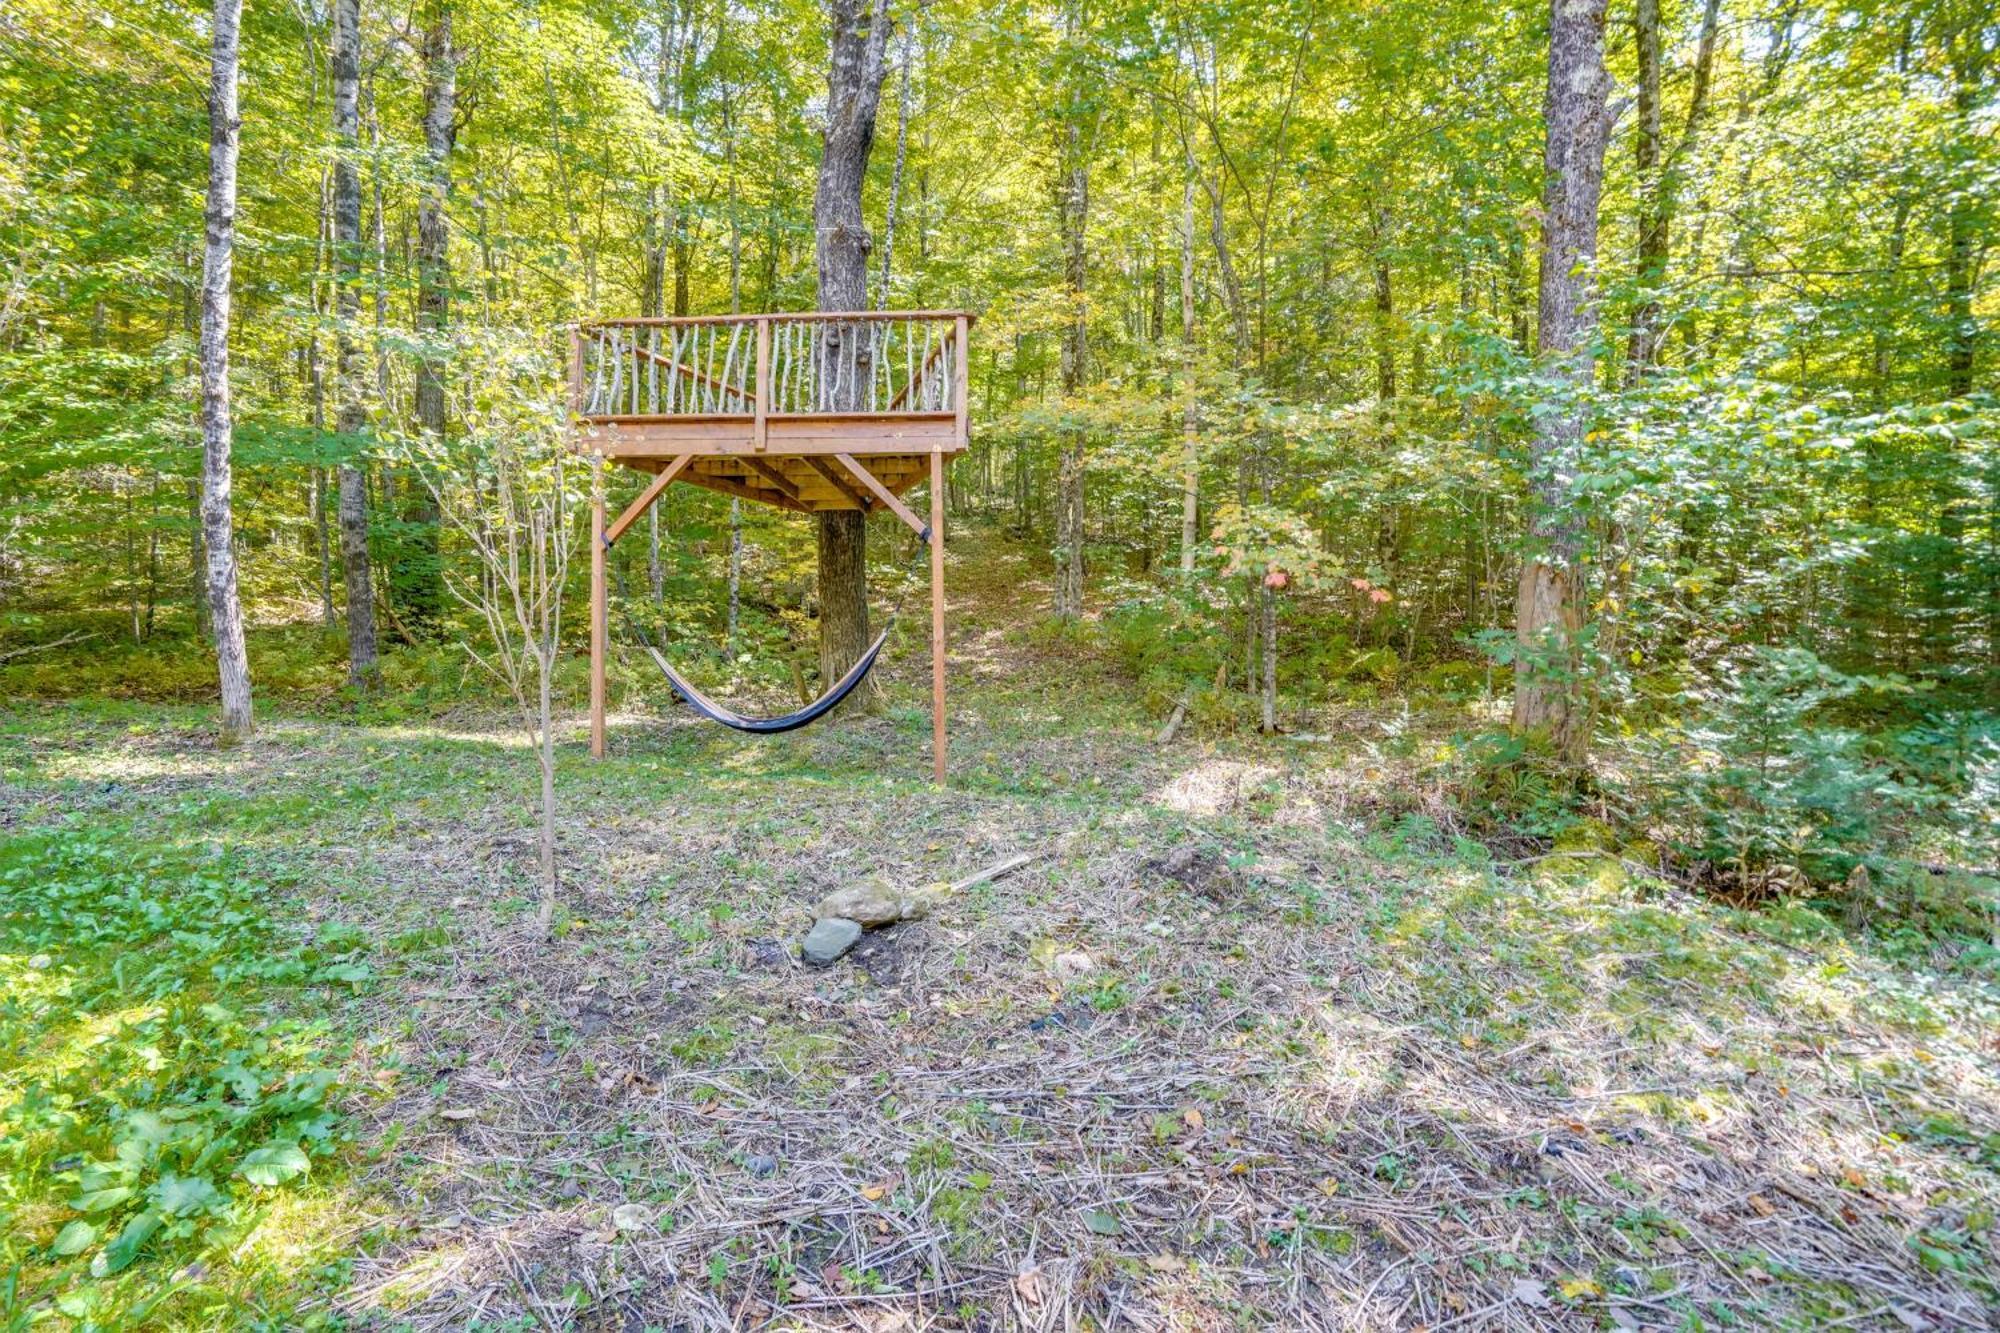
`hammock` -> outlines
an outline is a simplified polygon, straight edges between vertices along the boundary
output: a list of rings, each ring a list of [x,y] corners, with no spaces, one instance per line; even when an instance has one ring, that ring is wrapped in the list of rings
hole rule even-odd
[[[637,619],[622,608],[629,596],[623,571],[613,566],[621,603],[621,613],[652,660],[684,702],[703,718],[741,732],[763,735],[780,734],[805,727],[827,715],[861,684],[878,660],[901,611],[900,603],[891,611],[882,630],[852,667],[816,700],[793,712],[770,718],[755,718],[742,715],[710,699],[673,667]],[[931,533],[925,526],[910,564],[913,570],[927,550]]]
[[[697,713],[712,721],[741,732],[765,735],[780,734],[807,726],[838,706],[865,678],[879,657],[894,622],[875,638],[859,660],[831,688],[811,703],[791,713],[769,718],[746,717],[710,699],[688,681],[649,643],[642,645],[678,695]]]

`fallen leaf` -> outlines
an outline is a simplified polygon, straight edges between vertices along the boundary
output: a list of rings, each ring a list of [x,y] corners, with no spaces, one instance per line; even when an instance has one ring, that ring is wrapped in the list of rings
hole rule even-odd
[[[1573,1301],[1586,1298],[1592,1298],[1602,1294],[1602,1289],[1596,1282],[1587,1278],[1577,1277],[1564,1280],[1559,1286],[1559,1290],[1564,1299]]]
[[[1539,1280],[1520,1278],[1513,1281],[1511,1292],[1513,1298],[1521,1303],[1538,1308],[1547,1306],[1549,1302],[1545,1284]]]
[[[1200,1130],[1204,1125],[1205,1121],[1202,1112],[1197,1108],[1190,1107],[1184,1111],[1182,1118],[1187,1127],[1194,1130]]]
[[[1323,1195],[1330,1198],[1339,1193],[1340,1183],[1336,1178],[1329,1176],[1320,1180],[1317,1187]]]
[[[1766,1198],[1760,1194],[1754,1193],[1748,1196],[1747,1201],[1751,1207],[1759,1216],[1766,1217],[1772,1216],[1778,1209]]]
[[[1104,1210],[1090,1210],[1084,1216],[1087,1228],[1094,1234],[1109,1236],[1121,1234],[1122,1225],[1116,1215]]]
[[[448,1121],[464,1121],[474,1118],[477,1113],[475,1108],[465,1107],[443,1108],[439,1113],[440,1117]]]
[[[1024,1268],[1015,1278],[1014,1285],[1017,1293],[1024,1302],[1032,1306],[1040,1306],[1044,1300],[1039,1266]]]
[[[1185,1266],[1184,1261],[1177,1256],[1166,1252],[1162,1252],[1149,1256],[1145,1261],[1148,1267],[1157,1272],[1166,1273],[1181,1271]]]
[[[1866,1178],[1862,1172],[1855,1168],[1849,1167],[1843,1173],[1843,1181],[1852,1188],[1859,1189],[1864,1188],[1866,1184]]]

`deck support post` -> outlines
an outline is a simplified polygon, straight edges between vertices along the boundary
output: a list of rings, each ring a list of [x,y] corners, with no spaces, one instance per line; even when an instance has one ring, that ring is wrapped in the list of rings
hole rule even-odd
[[[944,589],[944,456],[939,450],[930,454],[930,579],[931,589],[934,783],[941,787],[945,784],[947,747],[945,702],[946,694],[946,630]]]
[[[607,635],[607,614],[604,463],[601,455],[593,455],[591,477],[590,650],[590,750],[593,757],[602,758],[605,754],[605,714]]]

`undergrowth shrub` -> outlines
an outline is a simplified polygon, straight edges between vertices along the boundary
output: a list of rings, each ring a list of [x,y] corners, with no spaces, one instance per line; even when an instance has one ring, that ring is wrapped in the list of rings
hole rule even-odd
[[[1631,793],[1635,816],[1679,861],[1741,890],[1763,885],[1797,888],[1843,882],[1864,864],[1876,876],[1894,873],[1900,852],[1920,819],[1939,805],[1935,791],[1905,780],[1871,751],[1867,735],[1831,720],[1834,705],[1869,695],[1908,691],[1899,679],[1862,677],[1838,672],[1804,648],[1761,648],[1727,658],[1696,691],[1697,714],[1685,722],[1667,725],[1635,744],[1636,771]]]
[[[172,1267],[202,1257],[219,1284],[242,1285],[231,1261],[260,1222],[270,1197],[311,1172],[313,1160],[331,1153],[343,1130],[329,1099],[337,1074],[323,1059],[324,1029],[263,1012],[273,987],[319,984],[347,987],[369,978],[358,931],[326,928],[310,943],[275,927],[262,888],[219,860],[172,851],[145,853],[95,830],[73,829],[17,840],[0,858],[0,1142],[0,1318],[23,1321],[36,1308],[105,1327],[129,1326],[202,1284]]]
[[[1106,613],[1103,623],[1106,638],[1122,667],[1135,678],[1142,703],[1149,712],[1163,715],[1184,698],[1190,699],[1191,710],[1201,715],[1215,702],[1206,697],[1215,693],[1216,681],[1234,647],[1217,629],[1212,611],[1193,593],[1168,593],[1122,602]]]

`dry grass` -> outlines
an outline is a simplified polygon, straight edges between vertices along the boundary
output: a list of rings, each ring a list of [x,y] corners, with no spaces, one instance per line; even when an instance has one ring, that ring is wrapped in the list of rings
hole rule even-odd
[[[365,1004],[347,1104],[360,1125],[355,1214],[379,1217],[333,1307],[364,1326],[666,1329],[1505,1328],[1753,1325],[1936,1328],[1994,1327],[2000,1111],[1994,996],[1967,984],[1888,968],[1836,937],[1792,935],[1595,863],[1499,866],[1418,819],[1387,827],[1368,816],[1400,776],[1351,718],[1345,743],[1151,747],[1145,718],[1086,730],[1034,724],[1034,710],[1077,708],[1076,665],[1033,661],[984,590],[966,629],[997,694],[969,691],[957,731],[963,785],[931,791],[911,719],[854,719],[772,747],[709,739],[677,720],[624,727],[609,765],[567,770],[568,922],[553,942],[528,934],[523,757],[471,728],[455,740],[283,722],[248,752],[221,755],[117,733],[72,737],[39,758],[70,785],[6,799],[5,818],[25,822],[102,797],[100,772],[142,805],[149,785],[199,782],[251,804],[297,791],[345,792],[346,819],[259,825],[244,837],[310,851],[320,872],[311,910],[357,923],[383,942],[388,977]],[[816,971],[794,960],[814,900],[867,871],[927,884],[1025,849],[1044,858]]]

